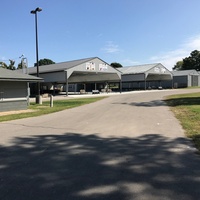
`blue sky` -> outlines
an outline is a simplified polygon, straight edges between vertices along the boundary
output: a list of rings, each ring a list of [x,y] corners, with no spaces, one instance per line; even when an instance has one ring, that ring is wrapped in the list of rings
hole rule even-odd
[[[17,65],[20,61],[19,57],[23,54],[28,58],[29,67],[33,66],[36,59],[35,52],[35,25],[34,16],[29,12],[40,6],[43,10],[38,15],[39,59],[48,58],[58,63],[78,59],[92,57],[98,57],[110,64],[112,62],[118,62],[125,66],[154,63],[160,62],[170,70],[176,62],[189,55],[195,49],[200,50],[200,0],[56,0],[1,0],[0,41],[0,61],[8,62],[9,58],[15,60]]]

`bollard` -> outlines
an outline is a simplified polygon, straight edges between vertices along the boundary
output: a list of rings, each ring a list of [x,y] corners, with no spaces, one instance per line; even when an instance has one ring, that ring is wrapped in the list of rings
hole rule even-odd
[[[37,95],[36,98],[36,104],[38,104],[42,105],[42,96],[41,95]]]
[[[53,107],[53,95],[50,95],[50,107]]]

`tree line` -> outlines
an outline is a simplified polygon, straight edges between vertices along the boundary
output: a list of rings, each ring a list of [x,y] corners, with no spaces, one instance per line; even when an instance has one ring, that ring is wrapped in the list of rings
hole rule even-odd
[[[15,61],[13,60],[9,60],[9,64],[7,64],[4,62],[0,62],[0,67],[11,70],[22,69],[23,67],[26,68],[28,67],[26,63],[25,63],[23,59],[21,61],[17,66],[17,68],[15,65]],[[39,66],[46,65],[55,64],[55,62],[49,59],[45,58],[44,59],[40,59],[38,62]],[[36,64],[35,65],[36,67]]]
[[[191,55],[185,58],[180,61],[179,61],[174,65],[173,70],[190,70],[194,69],[198,71],[200,71],[200,51],[196,50],[193,51],[189,54]]]
[[[9,60],[10,63],[8,65],[4,62],[0,62],[0,67],[5,68],[11,70],[22,69],[23,67],[26,68],[28,67],[26,63],[25,64],[23,58],[20,63],[19,63],[16,68],[15,63],[15,61],[13,60]],[[39,66],[46,65],[55,64],[55,62],[50,59],[44,58],[45,59],[40,59],[38,62]],[[123,67],[120,63],[114,62],[110,64],[113,68],[121,68]],[[37,66],[36,63],[34,64],[35,68]]]

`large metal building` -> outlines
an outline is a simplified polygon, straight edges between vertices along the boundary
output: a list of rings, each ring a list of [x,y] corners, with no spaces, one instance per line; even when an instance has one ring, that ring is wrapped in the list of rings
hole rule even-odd
[[[120,86],[121,78],[121,72],[110,66],[109,64],[97,57],[91,57],[93,58],[88,58],[59,63],[49,65],[39,66],[39,76],[44,79],[44,83],[41,84],[41,90],[43,93],[51,91],[55,91],[61,88],[66,92],[66,95],[68,95],[69,89],[75,92],[79,91],[83,91],[90,92],[94,90],[98,90],[100,91],[106,87],[110,83],[118,83]],[[37,67],[28,68],[29,72],[28,73],[32,75],[36,75],[37,71]]]
[[[120,68],[120,70],[122,73],[122,89],[124,90],[147,89],[151,89],[164,87],[162,85],[162,81],[166,80],[171,82],[171,88],[172,86],[172,73],[160,63],[155,63],[157,64],[151,64],[132,66]]]

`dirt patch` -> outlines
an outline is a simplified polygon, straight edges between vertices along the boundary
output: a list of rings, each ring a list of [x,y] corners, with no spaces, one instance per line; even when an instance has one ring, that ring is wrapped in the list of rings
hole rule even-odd
[[[12,111],[0,112],[0,116],[2,116],[16,114],[24,113],[35,112],[35,110],[29,109],[25,110]]]

